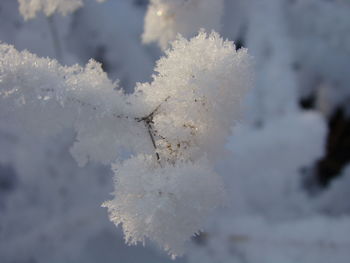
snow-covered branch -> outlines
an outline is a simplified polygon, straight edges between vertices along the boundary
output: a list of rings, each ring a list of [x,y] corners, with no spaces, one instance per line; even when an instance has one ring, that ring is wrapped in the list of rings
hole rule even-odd
[[[111,220],[116,224],[122,224],[127,242],[133,244],[144,241],[148,238],[155,241],[174,257],[184,253],[186,241],[203,227],[206,216],[221,204],[224,195],[223,184],[213,168],[214,161],[223,151],[223,147],[234,123],[239,117],[241,98],[250,87],[252,82],[250,59],[245,49],[236,50],[232,42],[225,41],[216,33],[201,32],[190,40],[180,37],[174,42],[164,57],[158,60],[152,83],[138,84],[133,94],[126,95],[109,80],[97,62],[90,61],[85,68],[79,66],[63,67],[53,60],[38,57],[26,51],[19,52],[9,45],[0,45],[0,97],[2,102],[0,107],[1,115],[19,117],[24,130],[53,134],[64,127],[74,127],[77,134],[76,141],[70,151],[81,166],[85,164],[91,159],[107,164],[114,162],[112,166],[115,173],[116,188],[113,199],[103,205],[108,208]],[[132,157],[121,163],[120,154],[124,152],[133,153]]]

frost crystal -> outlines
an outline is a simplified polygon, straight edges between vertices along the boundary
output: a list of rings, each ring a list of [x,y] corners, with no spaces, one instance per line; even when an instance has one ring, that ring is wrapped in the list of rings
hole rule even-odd
[[[64,15],[73,12],[82,6],[83,6],[83,0],[18,0],[20,6],[19,7],[20,12],[25,19],[29,19],[34,18],[39,11],[42,11],[47,16],[51,16],[53,13],[58,12]],[[95,1],[102,2],[106,0],[97,0]]]
[[[183,254],[185,250],[185,242],[202,227],[203,221],[214,208],[222,203],[223,189],[221,180],[208,164],[207,160],[200,160],[195,163],[189,163],[181,162],[175,165],[167,164],[161,167],[157,163],[152,156],[141,155],[127,161],[120,166],[114,166],[116,174],[116,183],[117,187],[114,200],[105,203],[104,206],[108,207],[111,221],[117,224],[122,224],[126,242],[130,244],[135,244],[149,238],[159,244],[174,257]]]
[[[144,43],[158,42],[161,48],[165,49],[168,46],[169,42],[175,39],[177,34],[179,33],[185,37],[191,37],[195,35],[201,27],[210,30],[218,30],[220,27],[220,21],[223,11],[223,0],[151,0],[145,19],[144,32],[142,38]]]
[[[28,132],[52,134],[66,127],[74,127],[77,135],[76,141],[70,151],[80,165],[92,160],[108,164],[115,162],[113,166],[115,173],[115,188],[114,199],[104,204],[108,209],[111,221],[122,225],[127,243],[134,244],[147,238],[156,242],[174,257],[184,253],[185,242],[203,227],[207,217],[222,201],[224,193],[221,180],[214,170],[214,162],[222,152],[232,126],[239,117],[240,99],[250,87],[252,78],[250,60],[245,49],[236,50],[232,42],[225,41],[215,33],[208,34],[201,32],[189,41],[181,37],[176,40],[163,58],[157,62],[156,72],[151,83],[138,84],[133,94],[126,95],[113,84],[95,61],[90,61],[85,68],[79,66],[67,67],[60,66],[55,60],[39,58],[26,51],[19,52],[9,45],[0,45],[0,116],[15,116],[19,121],[19,128],[24,127]],[[131,152],[134,156],[122,162]]]

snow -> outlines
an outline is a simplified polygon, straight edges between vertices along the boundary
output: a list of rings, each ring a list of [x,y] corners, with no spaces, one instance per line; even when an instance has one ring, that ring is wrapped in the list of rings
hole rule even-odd
[[[332,115],[339,109],[349,114],[349,18],[350,6],[348,0],[260,0],[150,0],[120,0],[116,1],[68,0],[1,0],[0,6],[0,261],[5,263],[18,262],[153,262],[211,263],[220,262],[279,262],[349,262],[349,163],[345,165],[327,187],[321,188],[315,179],[315,164],[329,153],[326,144],[337,138],[335,129],[344,129],[344,122],[332,124]],[[307,99],[307,103],[301,107],[300,102]],[[213,29],[220,34],[210,33]]]

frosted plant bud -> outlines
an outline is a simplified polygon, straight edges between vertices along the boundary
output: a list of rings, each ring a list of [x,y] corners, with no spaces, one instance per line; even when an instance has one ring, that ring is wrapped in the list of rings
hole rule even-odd
[[[166,56],[159,60],[155,70],[156,74],[152,83],[137,86],[137,91],[143,94],[145,103],[149,105],[150,109],[159,106],[153,117],[153,123],[156,134],[156,141],[157,147],[163,157],[173,161],[178,159],[193,160],[205,152],[211,161],[221,151],[231,131],[231,127],[240,117],[240,100],[252,86],[252,71],[251,60],[245,48],[236,51],[233,43],[222,39],[217,33],[208,34],[201,32],[189,41],[181,37],[173,43],[171,48],[166,52]]]
[[[144,31],[142,38],[144,43],[158,42],[159,46],[164,49],[168,46],[169,42],[175,39],[177,34],[179,33],[187,38],[192,37],[197,33],[200,28],[204,28],[207,30],[219,30],[221,17],[223,12],[223,0],[151,0],[145,17]]]
[[[18,0],[19,4],[19,10],[22,15],[26,20],[34,18],[38,12],[42,11],[46,16],[50,16],[56,12],[63,14],[61,15],[66,15],[73,12],[79,8],[83,6],[83,0]],[[98,2],[103,2],[106,0],[95,0]]]
[[[141,155],[125,161],[122,165],[114,165],[115,177],[117,188],[114,194],[114,199],[103,204],[109,211],[110,220],[117,225],[121,223],[125,236],[126,242],[130,244],[144,243],[146,238],[155,241],[174,257],[184,254],[186,242],[197,232],[202,228],[206,218],[212,212],[214,208],[221,204],[223,197],[223,186],[220,178],[212,169],[205,158],[201,159],[194,163],[188,162],[179,162],[175,165],[167,165],[160,167],[154,156]]]

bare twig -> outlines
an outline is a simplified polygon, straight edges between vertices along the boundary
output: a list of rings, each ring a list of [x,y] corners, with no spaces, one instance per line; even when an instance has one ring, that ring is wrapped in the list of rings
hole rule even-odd
[[[135,121],[140,122],[144,122],[151,140],[153,146],[155,150],[156,157],[159,163],[160,163],[160,156],[158,152],[157,153],[157,148],[155,140],[155,132],[153,126],[152,127],[153,122],[153,118],[155,114],[159,109],[161,107],[162,103],[161,103],[149,114],[147,116],[141,117],[137,117],[133,118]],[[93,110],[97,110],[101,107],[96,105],[90,104],[92,103],[85,102],[79,99],[71,97],[68,97],[67,100],[71,102],[80,104],[82,106],[86,106],[92,109]],[[112,116],[121,119],[133,119],[126,115],[113,113]],[[53,90],[47,89],[43,90],[45,92],[53,92]],[[163,101],[165,102],[170,98],[169,96]],[[164,138],[159,135],[156,136],[159,136],[164,139]]]
[[[154,135],[155,132],[152,126],[154,114],[158,111],[162,104],[161,102],[150,114],[147,115],[147,116],[139,118],[135,118],[136,121],[140,122],[144,122],[146,126],[152,142],[158,162],[160,163],[160,157],[158,152],[157,151],[157,147],[155,142]],[[170,98],[169,96],[163,101],[165,102]]]

